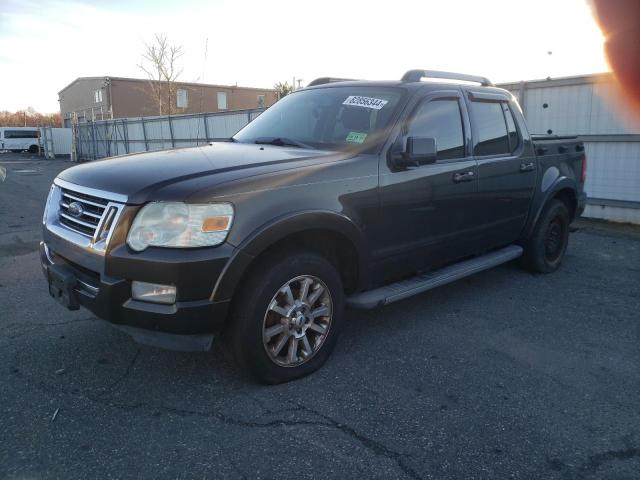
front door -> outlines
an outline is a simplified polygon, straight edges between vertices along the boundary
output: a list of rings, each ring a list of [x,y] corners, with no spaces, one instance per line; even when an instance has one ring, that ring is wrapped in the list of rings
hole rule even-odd
[[[437,158],[434,163],[415,167],[396,168],[383,158],[380,165],[380,224],[385,228],[377,234],[373,255],[384,282],[428,267],[448,262],[467,254],[470,246],[466,240],[464,232],[473,220],[473,214],[469,207],[477,191],[477,168],[469,147],[470,138],[469,127],[460,90],[453,89],[430,93],[418,103],[404,126],[398,141],[410,136],[436,138]]]

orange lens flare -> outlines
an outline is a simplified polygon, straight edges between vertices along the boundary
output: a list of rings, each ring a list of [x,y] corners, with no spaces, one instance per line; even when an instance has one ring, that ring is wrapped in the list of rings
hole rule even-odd
[[[227,216],[218,216],[216,217],[210,217],[205,219],[202,225],[202,232],[213,232],[226,231],[228,228],[231,219]]]
[[[593,0],[594,12],[596,18],[605,37],[605,50],[610,65],[624,93],[635,105],[637,115],[640,108],[640,0]]]

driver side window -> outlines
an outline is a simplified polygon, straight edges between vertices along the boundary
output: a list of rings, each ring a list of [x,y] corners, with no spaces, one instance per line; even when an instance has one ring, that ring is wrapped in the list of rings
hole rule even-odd
[[[427,137],[436,138],[437,160],[463,158],[465,157],[464,138],[461,113],[457,99],[435,99],[430,101],[425,101],[419,106],[408,127],[408,136],[415,137]]]

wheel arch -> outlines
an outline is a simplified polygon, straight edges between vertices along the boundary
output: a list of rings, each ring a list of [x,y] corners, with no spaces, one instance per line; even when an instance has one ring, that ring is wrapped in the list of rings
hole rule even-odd
[[[542,213],[551,200],[558,199],[564,202],[569,210],[570,216],[570,221],[573,221],[578,207],[578,195],[575,181],[567,177],[559,177],[542,193],[541,198],[534,207],[535,214],[531,218],[526,227],[523,237],[527,238],[530,236]]]
[[[295,213],[281,217],[258,228],[240,244],[226,265],[218,279],[211,295],[211,301],[221,301],[231,299],[237,287],[250,269],[261,256],[276,249],[288,246],[305,247],[320,253],[334,263],[342,276],[346,288],[349,292],[358,289],[362,278],[367,278],[366,242],[360,228],[344,215],[334,212],[317,210]]]

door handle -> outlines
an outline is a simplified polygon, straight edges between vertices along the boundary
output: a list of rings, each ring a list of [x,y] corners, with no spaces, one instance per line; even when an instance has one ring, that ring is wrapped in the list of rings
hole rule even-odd
[[[474,173],[473,171],[470,171],[466,172],[458,172],[453,175],[453,182],[456,183],[466,182],[473,181],[474,177]]]
[[[535,165],[533,162],[529,162],[527,163],[521,163],[520,166],[520,172],[527,172],[532,171],[535,169]]]

